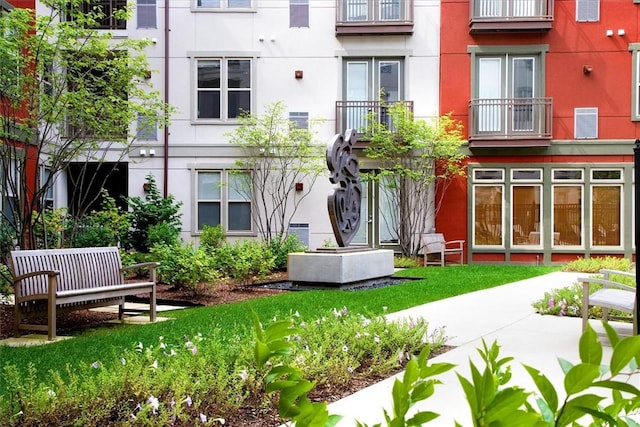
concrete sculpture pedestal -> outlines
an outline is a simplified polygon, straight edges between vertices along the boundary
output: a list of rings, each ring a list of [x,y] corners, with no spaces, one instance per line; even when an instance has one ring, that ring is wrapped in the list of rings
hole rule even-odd
[[[375,249],[331,248],[301,253],[290,253],[288,260],[288,276],[294,286],[311,286],[338,287],[368,280],[389,277],[394,274],[394,252],[390,250]]]

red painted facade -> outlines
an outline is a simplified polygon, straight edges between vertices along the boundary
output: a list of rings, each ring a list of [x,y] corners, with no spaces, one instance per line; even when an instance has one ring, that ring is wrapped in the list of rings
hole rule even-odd
[[[640,135],[640,122],[632,120],[633,71],[631,44],[639,42],[640,5],[630,0],[601,0],[598,22],[576,22],[576,0],[557,0],[553,1],[553,22],[550,30],[528,31],[499,31],[484,33],[470,33],[470,1],[458,0],[441,0],[441,14],[440,113],[451,112],[453,118],[460,120],[468,133],[469,125],[469,102],[473,97],[472,57],[468,48],[476,46],[547,45],[543,72],[544,96],[552,98],[552,137],[548,148],[520,148],[509,150],[507,155],[499,148],[470,149],[467,164],[499,165],[556,164],[564,166],[598,164],[633,164],[633,143]],[[548,248],[515,251],[509,256],[499,249],[485,251],[472,249],[472,207],[470,201],[471,182],[466,178],[460,178],[448,191],[436,222],[436,228],[449,239],[466,239],[467,261],[541,262],[541,257],[546,256],[543,262],[559,262],[585,255],[584,251],[556,250]],[[584,141],[574,138],[574,108],[598,107],[598,127],[597,140]],[[550,191],[550,183],[544,182],[544,191]],[[614,33],[607,36],[607,30]],[[607,152],[609,144],[613,148]]]

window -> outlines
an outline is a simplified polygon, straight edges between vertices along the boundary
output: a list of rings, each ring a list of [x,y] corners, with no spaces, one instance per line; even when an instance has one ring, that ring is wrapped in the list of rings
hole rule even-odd
[[[632,91],[631,120],[640,121],[640,43],[632,43],[629,48],[632,52]]]
[[[4,169],[0,171],[2,174],[2,191],[1,206],[4,219],[15,228],[16,226],[14,213],[18,212],[19,202],[18,197],[20,193],[20,179],[18,169],[19,162],[15,160],[9,160],[9,170]]]
[[[210,59],[197,59],[197,71],[196,118],[200,120],[204,119],[231,120],[238,118],[244,112],[251,112],[252,91],[251,83],[252,77],[251,73],[252,61],[248,59],[239,59],[214,58]]]
[[[473,246],[503,246],[503,241],[504,195],[504,170],[498,169],[476,169],[473,174],[474,179],[473,190]]]
[[[66,63],[67,70],[66,77],[68,90],[74,93],[77,100],[67,108],[67,137],[71,139],[76,138],[91,138],[113,140],[119,140],[127,137],[128,131],[128,124],[123,121],[123,114],[128,107],[127,93],[123,91],[122,84],[114,70],[118,70],[119,65],[111,65],[121,61],[127,56],[125,51],[113,51],[103,57],[96,56],[80,53],[71,54]],[[88,112],[85,107],[90,104],[95,108]]]
[[[512,245],[516,246],[523,245],[533,245],[537,246],[541,245],[541,236],[543,232],[541,225],[542,169],[527,169],[519,170],[515,169],[510,171],[512,175],[511,196],[511,217]]]
[[[600,0],[576,0],[576,21],[581,22],[595,22],[599,21]]]
[[[622,219],[621,215],[622,209],[622,170],[617,169],[611,170],[602,170],[596,169],[591,171],[591,224],[592,246],[621,246],[622,242],[621,234],[622,230]]]
[[[138,113],[137,120],[137,129],[136,138],[139,140],[157,140],[157,119],[149,117],[141,113]]]
[[[206,225],[211,226],[222,225],[223,229],[230,232],[248,232],[252,230],[251,205],[249,173],[234,171],[197,171],[197,216],[196,220],[197,230],[201,230]]]
[[[343,88],[344,111],[342,119],[342,129],[354,129],[362,134],[367,126],[367,120],[371,113],[377,113],[380,122],[390,125],[388,116],[383,104],[404,100],[403,60],[398,58],[352,58],[344,60],[343,67],[344,82]]]
[[[156,15],[156,0],[137,0],[137,28],[157,28]]]
[[[402,3],[407,3],[400,0],[343,0],[344,16],[346,21],[381,21],[398,20],[403,14],[401,8],[403,7]]]
[[[87,1],[79,2],[75,7],[78,13],[87,14],[90,12],[99,13],[99,18],[96,23],[96,29],[106,29],[111,30],[122,29],[126,29],[126,20],[122,19],[118,19],[118,12],[124,11],[126,8],[127,0],[89,0]],[[74,13],[72,12],[67,15],[67,20],[74,20]]]
[[[598,108],[575,108],[574,121],[574,130],[576,139],[590,139],[597,138],[598,132]]]
[[[246,9],[252,7],[252,0],[197,0],[196,3],[197,7],[203,8],[222,9]]]
[[[289,112],[289,120],[296,128],[301,129],[308,129],[309,125],[309,112]]]
[[[552,170],[553,189],[552,194],[552,216],[554,237],[557,233],[557,239],[554,238],[554,245],[559,246],[582,246],[583,224],[583,170],[579,169],[571,169],[567,170]]]
[[[289,6],[290,16],[290,28],[301,27],[309,27],[309,0],[290,0]]]

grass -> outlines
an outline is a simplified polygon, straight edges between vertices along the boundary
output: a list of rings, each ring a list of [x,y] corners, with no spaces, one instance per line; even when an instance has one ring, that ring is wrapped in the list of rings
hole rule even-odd
[[[13,365],[21,372],[26,373],[30,364],[34,367],[37,381],[50,381],[52,371],[63,372],[69,367],[90,365],[95,362],[118,360],[123,351],[130,350],[140,341],[146,346],[158,341],[159,336],[175,341],[201,333],[213,334],[221,343],[236,341],[238,336],[246,336],[252,334],[251,311],[255,311],[261,319],[270,319],[276,316],[280,317],[297,311],[306,318],[325,315],[330,309],[345,307],[352,313],[361,313],[371,316],[397,311],[417,305],[525,279],[559,270],[553,267],[478,265],[467,265],[451,268],[416,268],[403,270],[397,275],[421,279],[389,287],[353,292],[332,290],[293,292],[232,304],[172,311],[161,315],[174,318],[170,321],[148,325],[121,325],[86,331],[73,339],[39,347],[12,348],[0,346],[0,358],[2,366]],[[0,374],[0,395],[6,395],[9,391],[3,378],[5,374],[4,369]]]

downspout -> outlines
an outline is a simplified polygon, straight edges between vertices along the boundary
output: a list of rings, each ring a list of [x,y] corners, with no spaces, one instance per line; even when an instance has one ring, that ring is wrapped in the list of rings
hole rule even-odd
[[[165,32],[164,41],[164,102],[167,107],[169,104],[169,36],[170,32],[169,23],[169,0],[164,0],[164,34]],[[168,124],[164,126],[164,145],[163,164],[164,178],[163,183],[163,197],[168,198],[168,171],[169,129]],[[164,114],[168,114],[166,110]]]

